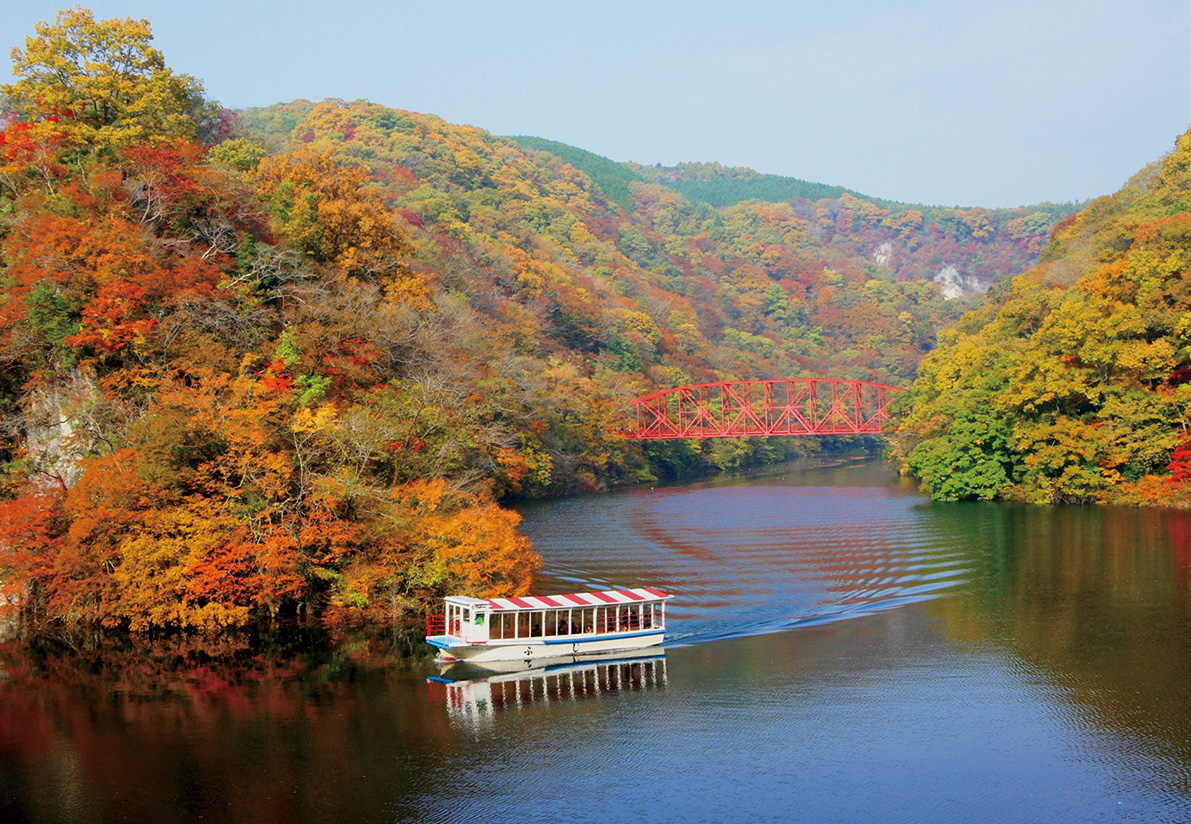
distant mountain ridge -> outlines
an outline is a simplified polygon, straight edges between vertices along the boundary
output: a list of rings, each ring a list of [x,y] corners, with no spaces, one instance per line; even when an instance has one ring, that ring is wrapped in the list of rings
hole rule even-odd
[[[513,136],[506,138],[531,151],[545,151],[553,154],[589,176],[604,192],[609,198],[626,208],[631,208],[632,191],[629,184],[635,182],[645,182],[646,178],[635,171],[631,166],[562,142],[537,137],[523,136]]]
[[[725,167],[718,163],[681,163],[672,167],[652,166],[630,163],[627,166],[651,181],[671,186],[693,201],[706,203],[716,207],[726,207],[750,200],[769,202],[795,201],[800,199],[811,200],[838,199],[846,194],[889,208],[899,204],[880,200],[840,186],[812,182],[796,178],[762,173],[746,167]]]
[[[509,136],[510,140],[527,149],[550,152],[589,176],[611,199],[628,207],[631,199],[630,182],[660,183],[676,190],[693,202],[719,207],[732,206],[745,201],[782,202],[800,199],[815,200],[840,197],[846,194],[884,206],[905,205],[877,199],[843,187],[811,182],[795,178],[761,173],[746,167],[725,167],[718,163],[682,163],[672,167],[650,166],[635,162],[619,162],[564,142],[529,136]]]
[[[612,199],[624,204],[627,198],[628,184],[632,182],[650,182],[663,184],[675,189],[693,202],[719,207],[726,207],[752,200],[767,202],[813,201],[839,198],[848,195],[890,210],[915,209],[929,211],[945,211],[957,208],[889,200],[868,195],[842,186],[814,182],[792,177],[760,172],[748,167],[728,167],[716,162],[684,162],[674,166],[648,165],[633,161],[619,162],[563,142],[533,136],[511,136],[507,138],[526,148],[551,152],[592,178]],[[1079,210],[1085,203],[1043,203],[1009,209],[989,209],[990,212],[1015,212],[1022,208],[1066,215]]]

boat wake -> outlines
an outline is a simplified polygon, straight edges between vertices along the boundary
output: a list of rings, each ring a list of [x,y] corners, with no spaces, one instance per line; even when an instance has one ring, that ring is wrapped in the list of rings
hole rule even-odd
[[[919,497],[880,487],[738,487],[651,491],[618,499],[627,513],[609,528],[606,509],[587,512],[581,500],[564,517],[547,524],[530,522],[534,539],[547,559],[546,587],[599,589],[648,583],[675,594],[668,613],[667,647],[672,647],[790,630],[866,616],[941,597],[970,578],[968,561],[950,536],[939,532]],[[601,546],[593,550],[591,536],[597,536]]]
[[[940,597],[945,591],[965,582],[964,577],[914,585],[909,583],[877,590],[870,590],[841,602],[821,604],[811,613],[795,617],[745,624],[729,629],[677,630],[667,635],[667,647],[674,647],[784,631],[827,624],[853,618],[863,617]]]

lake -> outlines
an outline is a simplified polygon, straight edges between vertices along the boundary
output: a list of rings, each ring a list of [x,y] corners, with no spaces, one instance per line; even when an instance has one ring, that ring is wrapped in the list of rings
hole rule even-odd
[[[931,503],[881,462],[857,461],[828,467],[789,465],[765,474],[677,487],[636,490],[526,506],[523,527],[546,559],[542,592],[653,585],[672,593],[665,655],[444,684],[426,649],[402,639],[300,631],[254,638],[205,641],[169,639],[135,645],[80,636],[71,645],[6,643],[0,651],[0,821],[426,821],[1191,822],[1191,514],[1148,510]]]

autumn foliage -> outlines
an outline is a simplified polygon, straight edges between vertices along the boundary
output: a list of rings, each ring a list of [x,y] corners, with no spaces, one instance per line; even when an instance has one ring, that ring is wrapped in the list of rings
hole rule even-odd
[[[388,318],[403,323],[427,307],[425,278],[408,266],[408,244],[361,169],[325,151],[302,150],[227,169],[228,150],[210,159],[185,90],[149,46],[146,23],[96,20],[77,9],[39,30],[18,56],[18,82],[5,89],[14,105],[1,137],[5,209],[12,217],[2,235],[4,260],[0,320],[10,432],[4,499],[0,501],[0,572],[6,604],[33,621],[149,629],[155,627],[215,629],[283,615],[390,616],[441,592],[524,593],[538,563],[526,540],[516,533],[517,516],[496,506],[485,475],[460,476],[454,463],[414,467],[396,444],[431,443],[462,461],[453,432],[428,432],[404,400],[410,379],[394,369],[388,346],[349,330]],[[65,48],[91,57],[62,63]]]

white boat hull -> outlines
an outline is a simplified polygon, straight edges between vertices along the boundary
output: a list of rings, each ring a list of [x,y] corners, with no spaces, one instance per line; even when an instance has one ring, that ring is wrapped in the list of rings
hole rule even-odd
[[[665,631],[657,630],[583,638],[528,638],[490,641],[482,644],[467,643],[453,636],[432,636],[427,638],[427,642],[439,649],[438,659],[444,663],[458,661],[473,663],[520,661],[525,662],[536,660],[610,653],[641,649],[662,644]]]

